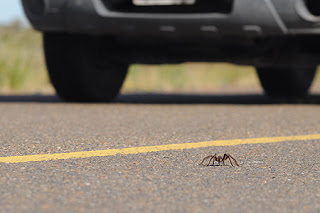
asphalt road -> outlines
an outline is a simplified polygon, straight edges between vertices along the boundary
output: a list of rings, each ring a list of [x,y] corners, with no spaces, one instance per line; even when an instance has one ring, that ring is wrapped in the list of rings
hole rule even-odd
[[[128,155],[119,154],[110,156],[20,163],[0,163],[0,212],[223,212],[320,212],[320,138],[311,140],[290,140],[277,143],[270,143],[206,147],[191,149],[132,154]],[[320,134],[320,96],[315,95],[305,100],[272,100],[260,95],[182,95],[150,94],[148,95],[123,95],[113,104],[69,104],[60,102],[56,96],[0,96],[0,156],[24,156],[40,154],[66,153],[83,151],[116,149],[160,145],[180,144],[207,141]],[[198,165],[206,155],[229,153],[237,159],[241,167],[221,166],[212,166],[206,167]]]

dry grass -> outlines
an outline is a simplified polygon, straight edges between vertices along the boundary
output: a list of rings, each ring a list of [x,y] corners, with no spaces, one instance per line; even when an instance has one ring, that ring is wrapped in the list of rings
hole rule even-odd
[[[41,46],[41,34],[29,29],[24,29],[18,26],[12,26],[8,27],[0,27],[0,42],[1,46],[0,51],[0,92],[41,92],[50,89],[50,86],[47,73],[45,70],[45,66]]]
[[[219,63],[183,63],[185,64],[173,65],[163,65],[155,66],[137,65],[131,66],[128,76],[123,89],[125,91],[142,91],[146,92],[163,91],[177,91],[181,90],[188,91],[203,91],[222,90],[226,88],[236,88],[249,89],[253,87],[259,87],[259,83],[257,79],[255,71],[253,67],[245,66],[237,66],[229,64]]]

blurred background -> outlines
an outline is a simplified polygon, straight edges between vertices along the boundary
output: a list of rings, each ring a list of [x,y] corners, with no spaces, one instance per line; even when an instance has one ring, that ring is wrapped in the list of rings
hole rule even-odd
[[[230,93],[234,94],[241,93],[261,93],[262,90],[253,67],[247,66],[238,66],[222,63],[184,63],[177,65],[132,65],[121,92],[123,93],[144,92],[156,93],[161,92],[208,93]],[[50,83],[45,66],[44,57],[42,51],[42,43],[41,34],[31,29],[30,25],[25,17],[19,0],[6,0],[0,2],[0,94],[35,94],[53,94],[54,90]],[[320,91],[320,73],[319,71],[312,87],[312,92]]]

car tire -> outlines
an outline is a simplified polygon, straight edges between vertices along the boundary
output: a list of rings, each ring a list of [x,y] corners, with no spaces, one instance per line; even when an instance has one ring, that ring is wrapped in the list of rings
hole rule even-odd
[[[306,96],[311,85],[316,72],[316,67],[296,68],[281,68],[269,67],[267,68],[257,68],[257,73],[261,84],[264,89],[265,93],[269,96],[273,97],[296,98],[302,98]]]
[[[119,48],[116,48],[114,43],[109,37],[99,37],[80,35],[75,35],[60,33],[43,33],[45,59],[51,82],[55,88],[57,93],[63,100],[73,102],[108,102],[113,100],[118,94],[127,73],[128,68],[128,64],[121,62],[119,55]]]

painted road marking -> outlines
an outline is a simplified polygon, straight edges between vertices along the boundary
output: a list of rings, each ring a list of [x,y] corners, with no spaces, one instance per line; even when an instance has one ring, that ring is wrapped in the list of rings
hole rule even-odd
[[[241,139],[223,140],[209,141],[190,143],[174,144],[151,146],[137,147],[118,149],[99,150],[93,151],[74,152],[66,153],[47,154],[37,155],[16,156],[4,157],[0,157],[0,163],[10,163],[33,162],[38,161],[59,160],[66,159],[83,158],[96,157],[111,156],[119,154],[122,155],[134,154],[174,150],[191,149],[208,147],[217,146],[229,146],[249,144],[262,144],[283,142],[292,141],[300,141],[315,140],[320,139],[320,134],[314,134],[312,135],[286,136],[278,137],[267,137],[259,138]]]

